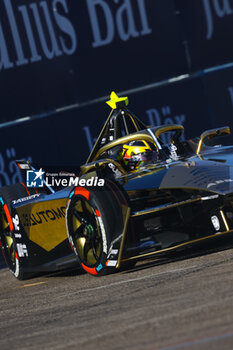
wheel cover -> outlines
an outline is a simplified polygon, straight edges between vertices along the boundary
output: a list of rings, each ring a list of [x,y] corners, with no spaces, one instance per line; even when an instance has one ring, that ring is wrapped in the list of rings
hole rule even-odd
[[[97,216],[94,209],[86,199],[78,197],[71,207],[70,210],[71,215],[70,226],[70,230],[69,230],[79,257],[83,264],[90,267],[95,266],[99,263],[102,254],[103,248],[101,232]]]
[[[3,208],[1,208],[0,215],[0,225],[1,239],[2,245],[7,263],[8,264],[10,269],[14,272],[16,268],[16,259],[14,242],[10,228],[5,212]]]

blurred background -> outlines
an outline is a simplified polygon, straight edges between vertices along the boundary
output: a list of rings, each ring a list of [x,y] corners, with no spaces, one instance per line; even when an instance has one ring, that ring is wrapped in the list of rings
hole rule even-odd
[[[31,160],[34,164],[67,165],[80,165],[84,163],[95,141],[110,110],[105,103],[113,89],[120,95],[129,95],[129,109],[148,125],[170,124],[175,123],[184,125],[186,138],[197,136],[206,129],[228,125],[233,128],[233,0],[34,0],[1,0],[0,7],[0,187],[21,180],[13,160],[25,158]],[[231,136],[228,141],[233,142]]]

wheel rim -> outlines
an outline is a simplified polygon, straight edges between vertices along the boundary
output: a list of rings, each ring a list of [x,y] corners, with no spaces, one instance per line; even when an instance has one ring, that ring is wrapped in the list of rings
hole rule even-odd
[[[83,264],[90,267],[96,266],[99,262],[102,254],[102,240],[101,231],[96,213],[95,211],[86,199],[79,197],[73,204],[70,211],[71,215],[70,226],[70,233],[72,237],[78,255]]]
[[[2,245],[7,263],[12,271],[15,271],[16,265],[16,260],[14,242],[10,228],[4,209],[2,208],[1,212],[0,212],[1,238]]]

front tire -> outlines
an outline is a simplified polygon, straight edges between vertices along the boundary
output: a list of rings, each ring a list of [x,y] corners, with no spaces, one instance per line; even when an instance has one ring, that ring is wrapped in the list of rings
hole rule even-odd
[[[110,191],[106,189],[102,190],[94,188],[77,187],[74,192],[68,205],[67,212],[67,224],[69,239],[72,246],[78,258],[79,262],[85,271],[95,276],[105,275],[107,273],[112,272],[115,268],[107,266],[108,258],[107,258],[113,234],[118,221],[116,204]]]

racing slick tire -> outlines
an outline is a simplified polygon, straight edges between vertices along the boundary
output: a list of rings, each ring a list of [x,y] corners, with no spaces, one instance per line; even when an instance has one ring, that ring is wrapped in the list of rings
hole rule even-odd
[[[105,186],[105,188],[101,190],[93,187],[78,187],[74,190],[67,207],[67,225],[69,240],[73,249],[77,256],[80,264],[85,271],[94,276],[101,276],[113,272],[116,268],[108,266],[108,254],[114,231],[118,224],[119,218],[119,211],[121,208],[121,204],[116,199],[116,194],[115,194]],[[121,196],[123,195],[121,191]]]
[[[28,277],[26,273],[23,270],[21,266],[14,235],[13,231],[14,229],[11,207],[10,205],[12,201],[21,198],[29,196],[33,194],[37,193],[37,191],[33,189],[28,190],[24,183],[17,183],[17,184],[6,186],[0,189],[0,243],[4,258],[7,265],[9,269],[17,279],[22,280]]]

